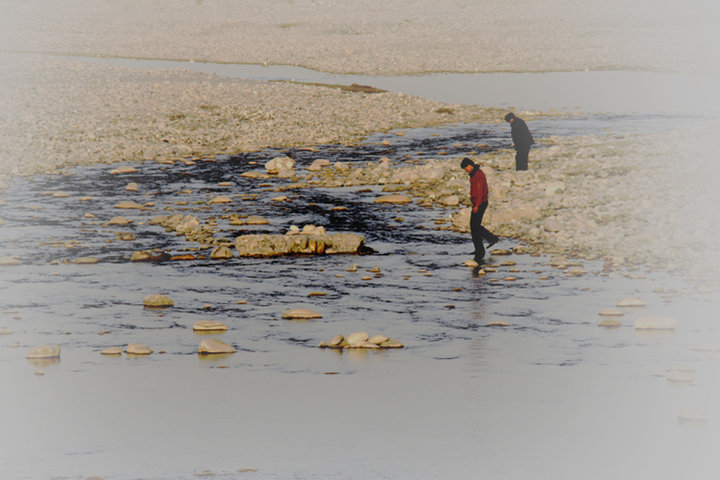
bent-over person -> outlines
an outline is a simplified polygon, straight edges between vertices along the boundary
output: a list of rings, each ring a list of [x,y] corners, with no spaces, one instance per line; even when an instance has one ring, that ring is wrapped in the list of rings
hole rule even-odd
[[[486,177],[483,171],[473,161],[468,158],[463,158],[460,165],[464,170],[468,172],[470,179],[470,198],[472,205],[472,209],[470,220],[471,237],[475,248],[474,254],[474,258],[478,263],[485,257],[485,248],[482,240],[488,241],[488,249],[500,240],[498,237],[486,229],[482,224],[483,216],[488,206],[488,187]]]

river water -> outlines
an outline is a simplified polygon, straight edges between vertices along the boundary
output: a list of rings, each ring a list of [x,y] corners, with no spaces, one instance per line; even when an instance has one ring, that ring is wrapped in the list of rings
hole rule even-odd
[[[718,295],[697,293],[679,280],[659,272],[640,276],[604,272],[601,264],[585,262],[586,275],[571,278],[540,255],[490,256],[485,276],[462,265],[472,249],[468,236],[434,228],[450,211],[374,204],[380,187],[287,189],[287,180],[253,180],[240,176],[278,154],[290,154],[303,169],[316,157],[357,163],[387,156],[395,162],[434,154],[439,146],[453,156],[485,144],[489,150],[507,146],[507,128],[499,126],[454,126],[375,136],[355,147],[328,145],[317,151],[269,149],[260,153],[195,161],[195,165],[138,164],[136,174],[112,175],[107,165],[71,169],[66,176],[39,176],[15,181],[1,198],[0,256],[20,256],[23,265],[0,267],[0,371],[6,387],[0,393],[0,468],[4,478],[131,479],[257,478],[336,479],[497,479],[716,478],[720,463],[715,452],[720,433],[720,332],[716,329]],[[248,231],[283,233],[292,225],[319,224],[331,230],[363,233],[376,254],[266,259],[198,260],[130,264],[132,251],[162,247],[173,254],[194,253],[198,245],[147,223],[151,217],[176,213],[215,219],[219,236],[231,239]],[[609,127],[626,132],[637,127],[639,118],[618,113],[537,120],[532,127],[536,135],[596,133]],[[320,341],[356,331],[386,334],[406,344],[401,350],[341,352],[316,348]],[[228,331],[214,336],[238,348],[234,355],[208,359],[195,354],[202,337],[191,329],[197,320],[218,320],[228,324]],[[636,318],[649,314],[672,315],[679,323],[674,331],[650,334],[632,328]],[[646,307],[622,309],[621,328],[602,328],[599,313],[626,297],[641,297]],[[155,351],[148,358],[104,357],[102,348],[143,342]],[[39,365],[24,358],[39,343],[62,347],[60,362]],[[171,296],[176,306],[159,312],[142,308],[142,299],[153,292]],[[307,321],[282,320],[282,311],[297,307],[316,309],[323,318]],[[231,226],[226,217],[232,213],[266,216],[269,225]],[[122,199],[154,204],[143,210],[118,210],[112,207]],[[647,125],[665,125],[669,117],[655,111],[642,120]],[[105,225],[116,214],[134,220],[127,228]],[[92,266],[66,263],[88,255],[100,261]],[[232,204],[208,205],[215,195],[231,196]],[[126,192],[126,183],[138,182],[138,193]],[[504,239],[498,246],[508,250],[517,244]],[[118,235],[130,233],[135,240],[120,240]],[[289,196],[285,203],[271,200],[279,195]]]

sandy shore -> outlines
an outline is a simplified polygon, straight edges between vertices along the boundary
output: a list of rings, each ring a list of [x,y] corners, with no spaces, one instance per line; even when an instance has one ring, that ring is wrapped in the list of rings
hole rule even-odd
[[[181,5],[170,2],[91,2],[86,0],[63,3],[40,1],[7,3],[0,23],[3,51],[0,55],[0,187],[17,175],[56,171],[68,165],[165,160],[239,153],[274,146],[352,143],[373,132],[457,122],[498,121],[503,110],[449,104],[393,93],[365,94],[307,85],[243,81],[182,70],[142,71],[78,61],[63,55],[72,54],[301,65],[334,72],[394,73],[437,71],[532,71],[598,69],[634,69],[712,73],[717,64],[707,61],[707,41],[710,37],[709,4],[685,13],[681,5],[649,8],[651,2],[620,2],[580,8],[570,2],[516,2],[501,9],[485,2],[415,5],[404,3],[366,2],[361,10],[349,2],[289,2],[258,5],[254,2],[199,1]],[[714,200],[696,195],[709,191],[701,175],[685,170],[681,192],[677,192],[677,174],[666,174],[679,160],[682,166],[711,151],[699,136],[686,132],[680,134],[690,149],[680,148],[676,137],[640,136],[632,140],[601,137],[575,140],[547,139],[548,149],[535,158],[543,168],[522,176],[507,168],[513,152],[501,151],[489,166],[506,166],[494,183],[496,202],[488,217],[500,232],[538,245],[546,251],[581,252],[591,258],[607,258],[613,265],[642,264],[705,270],[703,261],[687,267],[692,252],[705,251],[705,239],[713,235],[705,209]],[[687,210],[661,208],[669,191],[703,215],[688,215]],[[684,254],[667,255],[667,247],[682,245]],[[522,223],[514,212],[526,212],[532,210]],[[595,173],[603,169],[613,174],[598,179]],[[687,230],[703,233],[688,240]],[[546,192],[552,182],[563,187]]]

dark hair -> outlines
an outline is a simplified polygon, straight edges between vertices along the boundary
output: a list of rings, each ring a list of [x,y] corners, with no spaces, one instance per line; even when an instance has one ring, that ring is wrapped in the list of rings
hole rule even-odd
[[[469,165],[475,166],[475,163],[470,159],[466,157],[462,159],[460,166],[464,169]]]
[[[505,121],[508,122],[512,119],[516,118],[514,113],[510,112],[505,117]]]

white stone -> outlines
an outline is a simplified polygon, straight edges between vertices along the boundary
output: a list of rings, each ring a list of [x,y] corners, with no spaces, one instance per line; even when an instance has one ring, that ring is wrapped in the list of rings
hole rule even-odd
[[[282,313],[282,318],[289,319],[310,319],[323,318],[319,313],[309,309],[305,308],[288,309]]]
[[[346,337],[347,343],[351,346],[359,346],[363,344],[367,341],[369,337],[368,333],[364,332],[355,332]]]
[[[227,326],[223,323],[218,321],[206,320],[202,320],[197,322],[193,325],[193,330],[196,331],[206,332],[207,331],[223,331],[227,330]]]
[[[234,353],[238,350],[226,343],[216,339],[206,339],[201,342],[198,348],[198,354],[225,354]]]
[[[645,303],[641,300],[639,298],[633,297],[629,297],[621,300],[617,303],[618,308],[619,307],[644,307]]]
[[[147,308],[166,308],[174,306],[174,302],[168,297],[164,295],[156,294],[152,294],[145,297],[143,301],[143,305]]]
[[[56,358],[60,357],[61,350],[59,346],[40,345],[35,347],[27,354],[26,358],[35,360],[36,359],[49,359]]]
[[[133,355],[144,356],[152,354],[154,351],[145,345],[136,343],[129,343],[126,348],[126,353],[129,355]]]
[[[291,170],[295,164],[294,160],[286,156],[281,157],[276,157],[266,163],[265,167],[268,173],[272,174],[276,174],[283,170]]]

